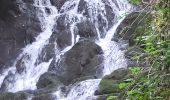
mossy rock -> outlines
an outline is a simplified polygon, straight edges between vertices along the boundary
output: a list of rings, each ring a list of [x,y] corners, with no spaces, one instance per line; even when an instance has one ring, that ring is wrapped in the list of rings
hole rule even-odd
[[[113,72],[109,75],[105,76],[101,81],[99,85],[99,90],[96,91],[96,95],[101,95],[105,94],[103,95],[110,94],[117,94],[121,92],[122,91],[119,87],[119,83],[123,82],[124,79],[128,76],[129,76],[130,73],[128,72],[130,72],[129,69],[119,68],[121,69],[118,69]]]
[[[99,94],[105,94],[118,93],[122,91],[119,89],[119,83],[116,83],[118,82],[113,80],[107,79],[103,79],[100,83],[99,89],[100,87],[99,92]]]
[[[103,78],[106,79],[118,80],[122,80],[127,74],[128,76],[129,70],[124,68],[119,68],[121,69],[118,69],[114,71],[109,75],[107,75]]]

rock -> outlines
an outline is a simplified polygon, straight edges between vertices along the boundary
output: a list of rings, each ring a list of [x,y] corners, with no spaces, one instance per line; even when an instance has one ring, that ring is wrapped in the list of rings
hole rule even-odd
[[[32,100],[56,100],[56,97],[54,95],[50,94],[42,94],[44,95],[39,95],[32,98]]]
[[[108,26],[107,31],[112,27],[115,22],[115,13],[114,13],[112,8],[111,7],[111,6],[106,3],[105,2],[106,15],[107,20],[108,22]]]
[[[45,45],[43,49],[42,50],[41,55],[39,55],[37,62],[36,60],[36,65],[38,65],[43,62],[49,62],[53,57],[54,59],[55,53],[55,44],[54,43],[50,43],[46,45]],[[54,41],[53,40],[53,42],[54,42]]]
[[[95,25],[89,20],[85,20],[87,21],[83,21],[79,23],[77,23],[78,33],[80,36],[80,37],[89,38],[95,39],[99,37],[98,36],[97,31]]]
[[[118,93],[122,91],[119,89],[119,83],[115,82],[117,81],[107,79],[103,79],[100,83],[99,87],[100,89],[99,90],[99,94],[105,94]]]
[[[140,57],[141,59],[138,59],[138,61],[134,60],[133,57],[133,56],[137,54],[141,54],[145,52],[143,50],[142,48],[144,47],[135,47],[135,41],[133,40],[137,39],[135,38],[146,32],[146,30],[148,30],[150,24],[149,24],[151,20],[149,19],[151,19],[151,15],[146,12],[134,12],[130,14],[129,14],[121,23],[118,27],[114,37],[113,36],[112,40],[120,39],[120,38],[124,40],[122,41],[127,41],[127,43],[129,43],[128,47],[125,47],[125,49],[128,48],[126,51],[125,56],[127,60],[127,63],[128,67],[132,67],[136,66],[141,67],[148,67],[148,64],[142,59],[143,57]]]
[[[142,33],[144,33],[147,28],[149,28],[149,24],[148,24],[151,18],[150,14],[148,14],[145,12],[134,12],[130,14],[121,22],[121,23],[118,27],[114,37],[113,40],[115,37],[120,38],[124,40],[128,40],[129,42],[129,46],[135,45],[134,44],[134,39]]]
[[[22,92],[14,93],[6,92],[8,93],[0,93],[0,100],[28,100],[28,98],[30,95],[30,94]]]
[[[119,69],[114,71],[109,75],[105,76],[104,79],[108,79],[119,80],[123,79],[128,73],[129,71],[127,69],[121,68]]]
[[[112,8],[109,4],[104,1],[102,1],[103,4],[94,5],[94,6],[90,4],[88,4],[90,3],[84,0],[80,0],[78,7],[78,13],[83,14],[83,16],[87,18],[88,19],[84,26],[79,30],[85,29],[83,30],[87,30],[86,32],[82,33],[80,33],[86,35],[86,37],[90,37],[90,36],[94,37],[94,35],[96,36],[98,35],[96,34],[94,34],[94,31],[92,35],[88,30],[91,29],[95,30],[95,33],[97,33],[98,30],[98,34],[99,33],[101,38],[104,38],[106,34],[107,31],[112,27],[115,22],[115,15]],[[77,26],[81,27],[83,23],[78,25]],[[104,9],[106,10],[101,9],[101,7],[102,9],[104,4]],[[91,21],[91,23],[90,23],[87,21]],[[98,29],[96,32],[96,28],[98,28]],[[95,12],[96,13],[91,13],[91,12]],[[86,26],[89,25],[88,27]],[[90,27],[92,28],[89,28]],[[87,34],[84,34],[85,33]]]
[[[61,58],[60,62],[52,62],[54,63],[50,66],[49,71],[55,72],[58,76],[61,82],[62,82],[66,85],[69,85],[73,80],[74,79],[86,76],[98,76],[102,74],[102,72],[103,71],[99,70],[103,68],[102,62],[103,64],[103,55],[102,57],[103,52],[100,46],[99,46],[93,42],[89,40],[82,40],[75,44],[72,49],[65,53]]]
[[[57,19],[56,24],[54,27],[53,31],[54,29],[54,31],[50,40],[50,43],[55,43],[56,41],[58,48],[60,48],[62,50],[66,47],[72,44],[72,38],[70,26],[72,23],[71,23],[65,20],[67,20],[69,16],[70,15],[64,14],[62,15]]]
[[[78,12],[83,14],[84,16],[89,17],[90,17],[89,13],[88,12],[88,4],[87,6],[88,3],[84,0],[80,0],[78,7]]]
[[[30,4],[34,4],[34,0],[21,0],[25,3]]]
[[[56,6],[59,11],[60,9],[64,4],[67,0],[50,0],[52,5]]]
[[[41,75],[41,78],[40,76],[39,80],[36,85],[37,87],[37,89],[44,88],[50,88],[57,87],[62,85],[60,81],[59,81],[57,76],[55,76],[57,75],[49,72],[44,73],[46,74]]]
[[[101,81],[99,85],[99,89],[95,92],[95,95],[101,95],[101,99],[103,96],[106,97],[112,94],[113,96],[113,94],[116,95],[120,95],[118,94],[122,92],[123,91],[119,88],[119,84],[125,79],[128,77],[129,77],[129,70],[127,69],[122,68],[118,69],[114,71],[109,75],[105,76]]]
[[[3,82],[0,88],[0,92],[5,92],[9,89],[6,89],[14,86],[11,84],[15,82],[15,77],[13,73],[11,72],[8,73],[8,74],[3,81]],[[0,100],[1,100],[1,99],[0,98]]]
[[[17,6],[17,2],[13,0],[1,0],[0,3],[0,18],[4,20],[10,17],[16,17],[14,16],[19,14],[19,12],[20,12],[18,7]]]
[[[18,1],[20,0],[1,0],[0,3],[0,48],[4,48],[2,49],[0,49],[0,58],[4,58],[2,59],[0,59],[1,64],[0,65],[3,66],[8,62],[8,64],[10,60],[15,59],[20,52],[21,52],[21,48],[22,48],[26,45],[32,43],[35,39],[36,36],[42,31],[41,28],[40,22],[38,17],[37,14],[39,8],[37,8],[32,5],[28,3],[23,3]],[[2,70],[2,66],[0,69]],[[4,14],[1,14],[2,13]]]

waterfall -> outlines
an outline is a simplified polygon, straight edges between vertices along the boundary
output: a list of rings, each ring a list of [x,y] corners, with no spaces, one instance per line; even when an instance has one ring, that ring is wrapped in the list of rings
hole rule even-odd
[[[119,68],[126,68],[126,61],[124,57],[124,52],[120,50],[120,44],[112,40],[117,28],[125,16],[133,7],[125,0],[84,0],[87,4],[87,10],[78,11],[80,4],[83,0],[67,0],[61,8],[60,10],[53,6],[51,4],[50,0],[34,0],[34,6],[38,8],[38,15],[41,22],[41,26],[43,30],[36,38],[35,42],[26,46],[22,51],[22,53],[18,56],[13,65],[4,71],[0,77],[0,86],[2,86],[3,82],[8,75],[12,73],[12,82],[7,85],[5,89],[9,92],[16,92],[26,90],[33,90],[37,89],[36,85],[41,75],[48,71],[50,65],[55,58],[55,62],[60,62],[60,57],[68,51],[78,42],[81,37],[77,32],[76,28],[77,28],[76,24],[88,20],[90,20],[94,25],[97,32],[97,36],[94,40],[96,44],[97,44],[102,48],[103,52],[104,60],[103,76],[107,75]],[[39,57],[42,53],[44,47],[48,44],[53,33],[53,29],[56,23],[56,20],[63,15],[66,15],[66,18],[64,24],[69,24],[70,26],[71,41],[71,45],[67,45],[64,49],[60,49],[57,43],[55,43],[55,57],[53,57],[49,60],[47,62],[43,61],[37,64]],[[68,86],[70,89],[68,93],[63,93],[60,89],[53,93],[57,100],[90,100],[95,99],[94,93],[96,89],[97,89],[102,77],[98,79],[91,79],[75,83]],[[108,20],[107,15],[108,13],[105,7],[106,5],[110,7],[111,11],[115,13],[114,19]],[[17,70],[18,63],[24,67],[23,73],[18,73]],[[50,11],[50,13],[46,11],[47,7]],[[102,21],[98,18],[100,14]],[[99,26],[102,24],[104,23],[104,26]]]

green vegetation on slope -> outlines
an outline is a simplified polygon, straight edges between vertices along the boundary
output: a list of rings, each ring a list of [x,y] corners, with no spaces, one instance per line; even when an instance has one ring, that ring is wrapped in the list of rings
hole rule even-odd
[[[142,53],[137,53],[133,56],[134,60],[141,61],[141,60],[150,66],[146,69],[147,68],[142,68],[131,66],[134,67],[130,69],[132,72],[133,77],[127,79],[125,79],[130,81],[122,82],[119,84],[119,88],[124,90],[120,95],[116,97],[114,96],[110,96],[109,95],[108,100],[156,100],[170,100],[170,30],[169,32],[170,24],[170,1],[168,0],[154,0],[146,5],[152,10],[148,13],[150,14],[152,18],[151,18],[149,23],[149,27],[144,27],[140,28],[145,30],[143,31],[145,32],[141,31],[142,33],[134,38],[135,44],[133,45],[145,51]],[[143,1],[137,0],[130,0],[131,3],[137,5]]]

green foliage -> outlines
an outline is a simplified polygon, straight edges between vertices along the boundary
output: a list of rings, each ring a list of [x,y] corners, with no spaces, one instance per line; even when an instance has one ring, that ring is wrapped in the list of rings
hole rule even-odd
[[[134,5],[138,5],[141,4],[141,0],[129,0],[129,4],[130,3]]]
[[[118,85],[120,90],[122,90],[122,93],[115,99],[118,100],[170,100],[170,29],[169,31],[170,25],[170,9],[169,0],[157,0],[160,2],[153,3],[147,6],[149,7],[151,12],[150,13],[152,18],[149,19],[148,24],[149,27],[144,26],[140,26],[139,30],[136,31],[141,33],[134,37],[135,45],[133,46],[141,48],[142,49],[142,53],[133,53],[133,57],[131,57],[137,60],[137,61],[141,60],[147,64],[148,68],[141,69],[140,67],[134,67],[130,68],[130,71],[131,77],[128,77],[124,80]],[[129,0],[129,2],[135,5],[139,5],[141,2],[141,0]],[[111,97],[108,97],[108,100],[114,100],[111,95]]]
[[[116,100],[117,96],[110,96],[106,99],[109,100]]]
[[[138,67],[131,67],[133,68],[129,68],[131,73],[133,74],[131,75],[137,75],[141,73],[142,72],[142,68]]]
[[[120,89],[125,89],[131,84],[127,83],[120,83],[119,86]]]
[[[150,23],[150,27],[143,33],[135,39],[136,45],[137,46],[144,50],[144,54],[137,54],[132,58],[137,58],[136,61],[140,58],[147,63],[150,68],[147,72],[147,74],[143,74],[142,70],[138,67],[129,69],[134,77],[132,80],[127,82],[129,83],[122,83],[118,86],[121,88],[124,88],[126,92],[125,92],[123,97],[121,97],[121,98],[129,100],[170,100],[170,33],[169,29],[170,25],[170,17],[169,19],[170,12],[170,8],[168,4],[169,0],[163,0],[158,3],[149,6],[153,7],[152,8],[152,13],[151,11],[152,18]]]

